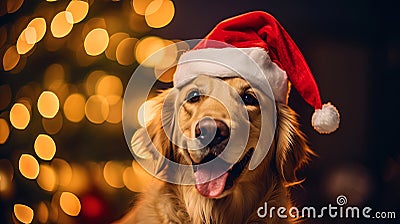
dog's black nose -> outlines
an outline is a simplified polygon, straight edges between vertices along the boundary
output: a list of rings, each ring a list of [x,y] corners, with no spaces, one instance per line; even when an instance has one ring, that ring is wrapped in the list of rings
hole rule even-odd
[[[199,121],[196,125],[195,130],[195,135],[203,144],[208,146],[211,147],[217,145],[223,141],[229,138],[230,133],[229,128],[223,121],[218,120],[210,118],[204,118]]]

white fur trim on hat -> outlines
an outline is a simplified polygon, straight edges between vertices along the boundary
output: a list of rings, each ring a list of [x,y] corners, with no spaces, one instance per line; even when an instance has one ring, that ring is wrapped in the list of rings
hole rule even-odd
[[[339,126],[340,120],[340,116],[338,111],[335,106],[334,107],[331,103],[327,103],[327,104],[322,105],[322,109],[316,109],[312,117],[312,126],[313,126],[315,130],[322,134],[328,134],[334,132]]]
[[[188,51],[181,56],[179,60],[176,72],[174,76],[174,86],[178,88],[188,83],[199,75],[206,75],[223,78],[226,77],[242,77],[252,83],[260,86],[262,90],[269,85],[277,102],[287,103],[288,87],[288,79],[285,71],[280,68],[276,64],[272,62],[266,51],[262,48],[257,47],[247,48],[240,48],[229,47],[225,48],[208,48]],[[264,80],[267,79],[268,83]]]

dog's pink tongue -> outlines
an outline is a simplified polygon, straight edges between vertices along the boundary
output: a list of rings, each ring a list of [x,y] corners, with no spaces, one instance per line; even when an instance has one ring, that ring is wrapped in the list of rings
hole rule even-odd
[[[228,172],[223,173],[223,174],[218,177],[216,177],[218,174],[223,172],[217,172],[217,170],[211,170],[203,168],[196,171],[194,174],[196,181],[196,188],[200,194],[206,197],[218,197],[224,190],[226,182],[228,176]]]

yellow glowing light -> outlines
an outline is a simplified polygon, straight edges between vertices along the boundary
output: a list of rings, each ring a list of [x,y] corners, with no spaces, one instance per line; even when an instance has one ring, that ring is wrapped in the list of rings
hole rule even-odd
[[[39,112],[43,117],[48,118],[54,118],[57,113],[59,109],[59,100],[56,94],[50,91],[45,91],[39,96],[37,105]]]
[[[110,105],[113,105],[117,103],[122,95],[123,89],[122,83],[120,79],[118,77],[110,75],[106,75],[108,76],[104,76],[98,80],[98,81],[95,88],[95,93],[102,96],[106,97],[107,100]]]
[[[7,121],[2,118],[0,118],[0,144],[4,144],[8,138],[9,137],[10,129],[8,124]]]
[[[85,87],[87,95],[92,95],[95,93],[95,89],[98,81],[99,80],[104,76],[108,74],[104,71],[98,70],[91,72],[86,79],[85,83]]]
[[[14,46],[10,46],[6,51],[3,57],[3,65],[4,71],[9,71],[15,68],[17,65],[20,59],[20,55],[17,50],[16,46],[12,45]]]
[[[104,122],[108,116],[109,112],[109,104],[107,100],[104,96],[98,95],[92,95],[87,101],[85,105],[85,112],[87,119],[91,122],[95,124],[100,124]]]
[[[36,139],[34,143],[34,148],[36,153],[39,157],[40,158],[44,160],[50,160],[54,157],[56,150],[56,145],[53,139],[49,136],[45,134],[39,134]]]
[[[104,52],[106,49],[108,45],[109,41],[109,37],[107,32],[105,29],[97,28],[89,32],[86,37],[84,41],[84,47],[87,54],[92,56],[96,56]]]
[[[43,118],[42,119],[42,125],[45,131],[49,134],[53,135],[58,133],[61,129],[63,125],[63,118],[61,114],[62,113],[57,113],[55,117],[51,119]]]
[[[124,170],[124,166],[119,162],[115,161],[108,161],[105,165],[103,171],[103,175],[106,182],[108,184],[112,187],[116,188],[120,188],[124,187],[124,183],[123,181],[122,174]]]
[[[56,158],[52,160],[51,165],[57,174],[58,177],[62,177],[63,178],[59,178],[58,183],[60,186],[64,186],[65,187],[69,185],[71,181],[73,173],[72,174],[72,169],[69,163],[62,159]]]
[[[72,122],[80,122],[83,118],[85,114],[85,99],[82,94],[76,93],[75,94],[71,94],[65,101],[64,106],[64,114],[67,119]]]
[[[31,223],[33,219],[34,215],[34,213],[32,209],[28,206],[21,204],[15,204],[14,207],[14,212],[15,216],[20,222],[25,223]]]
[[[30,51],[33,47],[35,43],[36,37],[36,31],[32,28],[28,28],[24,30],[23,30],[18,39],[16,44],[17,52],[20,54],[25,54]]]
[[[97,18],[92,18],[85,23],[81,33],[83,39],[87,36],[89,32],[95,29],[101,28],[102,29],[107,29],[107,25],[105,19],[103,18],[95,17]]]
[[[158,64],[162,62],[164,56],[163,52],[159,52],[155,55],[152,55],[161,49],[165,47],[165,42],[161,38],[153,36],[151,36],[140,40],[139,41],[136,46],[135,52],[136,60],[142,65],[148,67],[153,67]]]
[[[134,9],[137,14],[141,15],[145,15],[146,7],[147,9],[148,5],[154,0],[132,0],[132,4]]]
[[[65,11],[63,11],[54,16],[54,17],[51,23],[51,27],[50,28],[52,33],[54,37],[59,38],[65,37],[65,36],[69,34],[73,27],[73,16],[71,12]]]
[[[116,58],[119,64],[124,65],[130,65],[134,63],[135,59],[135,47],[138,40],[139,39],[133,38],[126,38],[119,43],[116,49]]]
[[[126,187],[130,190],[134,192],[143,192],[147,190],[147,189],[151,184],[153,182],[157,181],[154,177],[142,168],[136,161],[132,161],[132,166],[125,168],[124,172],[123,173],[123,180]]]
[[[172,65],[176,65],[178,56],[178,46],[173,42],[169,40],[164,40],[164,47],[157,52],[155,56],[151,56],[155,58],[160,58],[159,62],[155,64],[155,69],[160,70],[166,70],[166,68],[170,68]]]
[[[72,0],[68,5],[66,9],[66,11],[70,12],[72,15],[73,19],[73,23],[77,23],[81,21],[85,18],[87,14],[89,9],[89,5],[88,2],[84,1],[76,0]]]
[[[14,173],[14,169],[10,161],[5,159],[0,159],[0,197],[5,198],[11,196],[11,194],[13,190],[12,184]]]
[[[25,33],[25,39],[28,44],[35,44],[36,42],[37,36],[36,29],[33,27],[27,27],[25,30],[24,35]]]
[[[121,41],[127,38],[129,38],[129,35],[126,33],[121,32],[113,34],[111,37],[110,37],[108,46],[106,50],[105,49],[105,54],[107,58],[114,61],[117,60],[116,54],[117,48]],[[133,49],[132,52],[134,52]]]
[[[13,127],[14,127],[21,130],[25,129],[28,125],[30,121],[30,114],[28,109],[24,104],[20,103],[16,103],[11,109],[10,114],[10,121]]]
[[[169,83],[167,82],[172,82],[173,80],[174,75],[176,70],[176,66],[175,66],[168,69],[157,69],[155,66],[155,70],[154,72],[157,79],[162,82]]]
[[[119,98],[118,102],[113,105],[110,105],[110,109],[109,114],[107,120],[108,123],[114,124],[118,124],[122,119],[122,98]]]
[[[76,216],[80,213],[81,209],[81,204],[79,199],[77,196],[70,192],[63,192],[60,197],[60,206],[63,211],[68,215],[72,216]]]
[[[71,164],[72,172],[72,176],[69,184],[62,189],[64,189],[77,194],[80,194],[90,189],[91,187],[91,177],[86,167],[82,165],[78,164]]]
[[[7,12],[9,13],[13,13],[17,11],[22,5],[24,1],[25,0],[8,0],[7,3],[6,8],[7,6]]]
[[[47,67],[44,74],[43,83],[44,88],[49,89],[52,84],[57,82],[58,83],[62,84],[64,82],[65,76],[65,72],[63,66],[60,64],[51,64],[51,65]]]
[[[39,174],[37,178],[37,182],[38,184],[43,190],[50,191],[50,192],[55,190],[57,185],[57,179],[56,174],[52,167],[48,165],[42,164],[40,166],[40,170]]]
[[[39,173],[39,164],[37,160],[31,155],[27,154],[22,154],[19,160],[19,169],[20,171],[23,176],[29,179],[36,179]]]
[[[49,216],[49,210],[46,204],[42,201],[43,202],[40,202],[37,208],[37,218],[40,223],[47,223]]]
[[[25,30],[31,29],[29,30],[33,30],[33,31],[25,32],[25,35],[28,35],[29,33],[34,31],[35,34],[34,44],[40,41],[44,36],[46,32],[46,22],[44,18],[35,18],[27,25],[27,29]],[[26,38],[28,43],[29,43],[28,39],[31,39],[27,37]],[[33,34],[30,35],[33,37]],[[33,41],[33,39],[30,40]]]
[[[141,126],[143,127],[147,126],[145,125],[154,118],[154,114],[152,113],[151,112],[151,108],[154,107],[154,101],[150,100],[147,100],[149,101],[145,101],[139,108],[138,113],[138,121]]]
[[[155,0],[150,3],[146,9],[145,16],[146,21],[149,26],[155,28],[160,28],[165,26],[169,24],[172,20],[174,16],[175,12],[175,10],[173,2],[169,0]],[[161,1],[161,6],[160,4]]]

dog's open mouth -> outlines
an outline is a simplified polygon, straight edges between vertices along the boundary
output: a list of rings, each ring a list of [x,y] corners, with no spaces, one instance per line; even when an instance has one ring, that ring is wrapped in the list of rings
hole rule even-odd
[[[224,191],[229,189],[233,186],[234,182],[241,174],[249,162],[254,151],[254,148],[250,148],[246,153],[243,158],[232,166],[232,164],[229,164],[218,157],[213,159],[220,159],[215,166],[206,165],[202,166],[202,164],[193,166],[195,172],[194,174],[196,182],[196,188],[198,192],[202,195],[206,197],[215,198],[221,195]],[[210,160],[210,158],[207,159]]]

